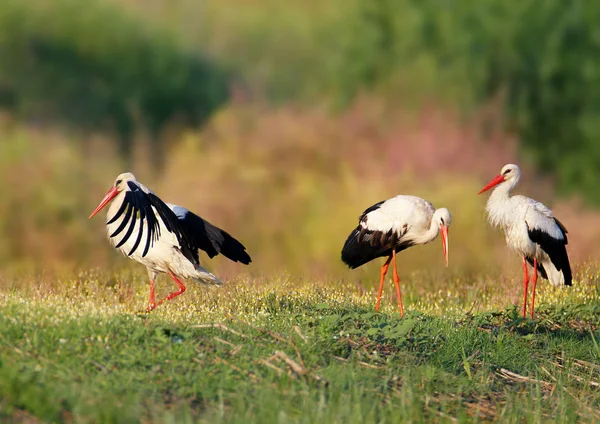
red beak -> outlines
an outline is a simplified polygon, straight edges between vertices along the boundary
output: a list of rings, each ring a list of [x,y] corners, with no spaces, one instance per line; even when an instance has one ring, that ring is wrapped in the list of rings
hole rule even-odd
[[[449,245],[448,234],[448,230],[449,230],[448,226],[441,226],[440,229],[443,248],[444,255],[446,266],[448,266],[448,253],[449,255],[448,249]]]
[[[105,196],[97,207],[92,213],[89,218],[90,219],[95,215],[119,193],[118,189],[116,187],[112,187]]]
[[[501,183],[505,181],[504,176],[502,175],[498,175],[488,183],[478,194],[481,194],[486,191]]]

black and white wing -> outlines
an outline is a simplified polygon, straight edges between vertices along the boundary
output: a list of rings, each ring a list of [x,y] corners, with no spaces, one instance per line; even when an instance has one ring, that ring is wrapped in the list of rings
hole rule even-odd
[[[563,275],[565,285],[572,285],[572,274],[566,247],[568,243],[567,231],[563,224],[557,219],[553,215],[551,210],[541,203],[531,200],[528,208],[525,217],[529,238],[541,248],[549,257],[552,265]],[[549,279],[549,270],[543,268],[543,264],[540,264],[540,274],[545,278]],[[532,259],[527,260],[532,264]]]
[[[244,245],[223,230],[217,227],[183,207],[171,204],[167,204],[173,211],[196,247],[206,252],[211,259],[220,253],[232,261],[244,264],[249,264],[251,259]]]
[[[434,207],[428,202],[415,196],[397,196],[388,200],[379,202],[365,210],[359,218],[359,224],[348,237],[343,247],[341,254],[342,261],[353,269],[381,256],[389,256],[394,248],[397,253],[415,244],[407,234],[413,227],[418,228],[426,222],[426,217],[433,215]]]
[[[161,235],[161,229],[160,222],[162,222],[165,229],[175,235],[179,244],[179,248],[186,258],[196,265],[199,265],[198,254],[193,242],[186,233],[185,229],[175,214],[164,202],[148,189],[142,187],[134,182],[129,180],[128,185],[129,189],[125,193],[124,199],[119,209],[107,222],[107,226],[120,221],[118,227],[108,235],[113,240],[115,248],[119,248],[135,236],[135,241],[132,247],[126,253],[129,257],[135,252],[140,253],[143,258]]]

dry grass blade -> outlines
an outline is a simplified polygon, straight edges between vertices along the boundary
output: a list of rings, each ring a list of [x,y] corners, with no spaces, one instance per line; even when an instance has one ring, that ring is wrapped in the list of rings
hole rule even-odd
[[[503,368],[499,368],[498,375],[505,379],[521,383],[537,383],[541,384],[544,388],[548,389],[552,389],[554,386],[550,383],[546,382],[542,380],[532,378],[518,374]]]
[[[328,386],[328,381],[324,379],[318,375],[313,373],[310,373],[308,369],[299,364],[291,358],[285,353],[281,351],[276,351],[272,358],[275,357],[284,361],[290,368],[293,372],[299,376],[309,376],[318,382]]]
[[[217,357],[215,358],[214,358],[213,362],[219,364],[224,364],[229,366],[233,369],[239,372],[246,372],[242,370],[242,369],[235,365],[221,358]]]
[[[98,370],[104,372],[108,372],[108,371],[107,367],[100,363],[96,361],[92,360],[91,359],[90,363],[95,366]]]
[[[363,366],[368,368],[377,369],[381,369],[385,367],[383,367],[374,365],[361,361],[358,362],[358,363]]]
[[[236,345],[232,343],[215,336],[213,339],[223,344],[225,344],[233,348],[234,348],[238,347]]]
[[[279,376],[280,376],[286,373],[280,368],[276,366],[269,361],[269,359],[274,357],[269,357],[271,358],[267,359],[262,358],[257,361],[268,367],[276,371]]]
[[[249,323],[245,323],[250,327],[270,336],[275,339],[279,341],[287,344],[291,344],[284,336],[269,330],[262,328],[256,326]]]
[[[293,345],[294,349],[295,349],[298,360],[300,363],[302,367],[306,367],[306,366],[302,357],[300,351],[296,345],[294,343]]]
[[[248,336],[241,333],[237,331],[232,329],[221,323],[216,323],[214,324],[201,324],[193,325],[189,328],[215,328],[230,332],[230,333],[234,334],[243,338],[247,338]]]
[[[541,370],[543,371],[554,381],[556,382],[557,381],[555,377],[544,367],[542,365]]]
[[[290,369],[298,375],[301,376],[308,374],[308,371],[303,367],[295,361],[288,356],[288,355],[281,351],[276,351],[275,356],[280,359],[284,361],[290,368]]]
[[[249,371],[245,370],[243,370],[237,366],[221,358],[217,357],[212,361],[216,364],[223,364],[228,366],[234,370],[249,377],[250,378],[254,381],[257,382],[258,380],[257,376],[253,373]]]
[[[303,335],[299,326],[297,325],[296,324],[293,328],[295,332],[299,335],[304,342],[307,342],[307,337]]]
[[[573,362],[574,365],[584,368],[588,368],[598,372],[600,372],[600,365],[592,363],[582,360],[578,359],[574,359]]]
[[[258,327],[249,323],[245,323],[254,329],[255,329],[263,333],[268,335],[276,340],[289,345],[294,348],[299,361],[302,365],[300,366],[304,367],[305,365],[299,350],[296,344],[291,340],[287,339],[282,335],[274,332],[270,330]],[[297,332],[304,340],[304,336],[300,333],[298,328]]]
[[[588,384],[592,387],[596,388],[600,388],[600,383],[597,382],[592,380],[588,380],[577,375],[572,373],[567,373],[568,377],[569,377],[576,381],[581,383]],[[555,362],[554,365],[561,369],[565,369],[561,363]],[[551,376],[551,375],[547,370],[542,367],[542,368],[547,374]],[[585,368],[588,369],[587,365]],[[594,364],[589,364],[592,365]]]
[[[233,356],[240,352],[243,347],[243,345],[241,344],[239,345],[238,345],[230,351],[230,355]]]
[[[579,402],[578,405],[586,410],[593,415],[596,419],[600,419],[600,415],[596,409],[589,406],[582,402]],[[573,399],[578,399],[581,398],[577,396],[570,390],[565,386],[563,386],[562,389],[563,390],[569,394]],[[552,380],[556,381],[556,379],[545,367],[541,367],[541,368]]]

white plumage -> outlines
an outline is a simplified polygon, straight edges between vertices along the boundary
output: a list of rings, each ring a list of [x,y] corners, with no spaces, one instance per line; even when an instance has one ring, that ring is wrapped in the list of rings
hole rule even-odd
[[[394,259],[394,268],[393,272],[399,306],[400,314],[404,315],[396,266],[396,253],[414,245],[430,243],[441,232],[446,266],[448,262],[448,228],[451,222],[450,212],[445,208],[436,210],[430,202],[415,196],[400,195],[378,203],[366,209],[360,217],[358,225],[348,237],[342,250],[341,259],[351,268],[356,268],[379,257],[389,257],[381,269],[381,276],[376,309],[379,310],[380,300],[385,276],[390,262]]]
[[[221,285],[223,281],[199,265],[195,265],[183,255],[181,242],[174,233],[166,229],[163,219],[157,219],[159,227],[156,239],[152,241],[146,255],[138,242],[137,248],[131,252],[138,238],[144,241],[144,236],[148,237],[150,231],[147,218],[143,219],[137,218],[133,221],[123,213],[114,222],[110,221],[117,214],[125,199],[125,194],[129,191],[129,187],[116,195],[107,212],[107,220],[106,231],[110,243],[115,247],[120,243],[121,237],[110,237],[122,225],[133,225],[131,234],[117,249],[130,258],[147,267],[152,280],[156,279],[158,273],[167,273],[172,272],[183,279],[193,279],[200,283]],[[147,187],[136,181],[139,188],[146,194],[152,193]],[[160,217],[155,207],[151,206],[153,215]],[[174,205],[166,204],[172,211]]]
[[[571,285],[572,276],[568,257],[565,246],[568,242],[566,228],[553,215],[551,210],[541,203],[522,195],[510,196],[511,191],[520,180],[520,168],[512,163],[503,167],[500,174],[481,190],[480,194],[495,187],[487,202],[486,211],[491,225],[504,230],[508,247],[520,254],[523,258],[525,295],[524,300],[523,315],[526,315],[526,305],[528,278],[526,265],[527,261],[534,267],[533,292],[533,299],[535,298],[535,288],[538,268],[542,277],[548,279],[552,285]],[[532,309],[531,313],[533,318],[534,301],[532,300]]]
[[[191,279],[199,283],[221,285],[222,281],[199,264],[198,249],[204,250],[211,258],[220,253],[234,261],[248,264],[251,260],[242,244],[225,232],[180,206],[164,203],[145,186],[137,181],[133,174],[127,173],[118,176],[114,185],[90,217],[93,216],[107,204],[112,201],[107,213],[106,233],[111,244],[125,255],[147,267],[150,280],[150,299],[148,310],[152,310],[163,301],[156,303],[154,299],[154,283],[159,273],[169,273],[179,287],[178,291],[171,294],[164,300],[169,300],[187,290],[178,278]]]

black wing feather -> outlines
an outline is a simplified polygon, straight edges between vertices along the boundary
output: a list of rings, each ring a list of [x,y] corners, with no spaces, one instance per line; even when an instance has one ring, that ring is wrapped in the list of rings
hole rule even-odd
[[[128,223],[132,213],[133,207],[128,201],[127,203],[127,194],[123,203],[123,204],[127,204],[127,210],[123,219],[119,226],[110,236],[110,238],[112,238],[121,233]]]
[[[562,272],[564,277],[565,285],[570,286],[572,285],[572,272],[566,248],[567,243],[568,245],[567,231],[563,224],[555,218],[554,219],[559,228],[560,228],[564,238],[561,240],[554,238],[544,231],[534,228],[533,229],[528,227],[528,233],[529,237],[532,241],[540,246],[542,250],[546,253],[557,270]],[[547,273],[541,264],[538,264],[538,268],[542,277],[547,279]],[[527,258],[528,262],[533,266],[533,259]]]
[[[408,228],[405,228],[401,236],[391,230],[387,232],[375,231],[368,230],[359,224],[351,233],[348,237],[343,247],[341,254],[341,259],[345,263],[352,269],[358,268],[374,259],[391,255],[393,250],[399,252],[408,248],[415,244],[408,240],[402,240],[402,236],[407,232]]]
[[[152,220],[156,220],[154,214],[150,214],[147,218],[148,228],[146,239],[146,243],[141,257],[145,257],[148,252],[151,245],[156,240],[153,236],[153,232],[152,232],[153,225]],[[160,226],[158,230],[154,232],[154,236],[158,232],[160,232]]]
[[[400,235],[392,230],[386,232],[369,230],[366,227],[368,220],[368,214],[380,208],[387,200],[383,200],[367,208],[359,217],[359,224],[351,233],[348,237],[342,249],[341,256],[342,261],[352,269],[359,267],[377,258],[391,255],[393,251],[399,252],[408,248],[415,244],[411,241],[401,239],[408,232],[408,226],[405,224]]]
[[[128,228],[125,234],[119,243],[114,247],[118,248],[122,246],[129,238],[133,232],[136,222],[138,218],[139,209],[137,200],[136,196],[133,196],[132,201],[132,205],[133,215],[131,219],[130,218],[130,223]]]
[[[127,256],[131,256],[131,255],[137,248],[141,241],[143,233],[144,227],[144,217],[145,219],[144,213],[144,209],[140,209],[140,218],[139,220],[140,224],[138,230],[138,234],[135,242],[131,249],[127,255]]]
[[[109,237],[113,238],[122,232],[129,223],[129,226],[124,236],[115,247],[119,248],[131,237],[137,220],[141,221],[136,240],[128,255],[132,254],[140,247],[143,237],[144,223],[145,219],[147,233],[142,256],[144,257],[161,235],[159,218],[167,230],[175,235],[179,243],[179,248],[186,258],[195,265],[199,265],[197,250],[185,232],[177,217],[169,207],[151,192],[147,193],[140,188],[134,181],[128,181],[129,188],[124,197],[123,205],[109,223],[115,222],[125,209],[125,215],[120,225]]]
[[[125,208],[129,206],[128,202],[123,201],[119,209],[116,213],[106,224],[107,225],[109,225],[113,223],[122,215],[125,210]]]
[[[247,264],[251,263],[251,258],[247,252],[244,245],[228,233],[205,220],[192,212],[187,211],[185,215],[177,217],[187,230],[187,232],[197,248],[205,251],[211,259],[220,253],[232,261]]]
[[[148,233],[146,241],[146,245],[143,252],[142,257],[145,257],[149,249],[153,244],[153,243],[159,239],[161,233],[160,228],[160,224],[155,213],[151,206],[147,209],[149,209],[149,213],[147,213],[147,219]]]
[[[185,228],[181,224],[178,218],[175,214],[162,200],[152,193],[145,193],[140,190],[139,191],[144,194],[149,204],[149,208],[154,207],[154,208],[163,222],[167,230],[172,233],[177,237],[183,255],[195,265],[199,266],[198,250],[193,241],[187,233]]]
[[[198,249],[206,250],[211,258],[220,253],[232,260],[248,264],[251,260],[243,245],[227,233],[190,212],[188,214],[188,219],[181,219],[159,198],[151,192],[146,193],[134,181],[128,181],[129,189],[125,196],[123,204],[117,213],[120,217],[125,210],[123,221],[111,237],[118,235],[129,224],[126,234],[115,247],[120,247],[131,237],[137,220],[141,221],[136,240],[128,255],[130,255],[140,247],[143,237],[144,223],[145,219],[147,233],[142,257],[147,255],[149,249],[160,236],[160,219],[167,230],[176,236],[182,254],[195,265],[199,265]],[[114,222],[117,218],[113,217],[110,221]],[[203,231],[196,231],[201,227]]]

